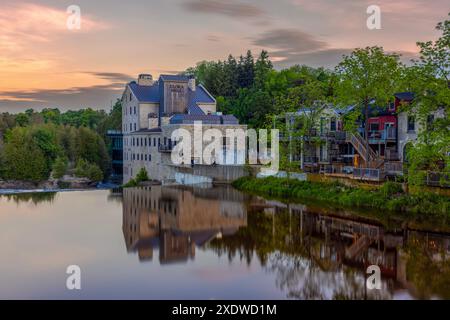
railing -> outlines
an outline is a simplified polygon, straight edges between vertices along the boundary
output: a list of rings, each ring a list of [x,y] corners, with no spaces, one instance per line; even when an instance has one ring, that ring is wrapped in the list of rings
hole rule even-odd
[[[356,178],[366,180],[376,180],[378,181],[382,179],[382,172],[380,169],[364,168],[354,168],[353,171],[353,177]]]
[[[159,145],[158,149],[160,153],[161,152],[171,152],[173,150],[173,146],[171,145]]]
[[[386,149],[385,152],[385,159],[389,161],[394,161],[399,160],[399,154],[398,152],[394,150]]]
[[[450,186],[450,175],[440,172],[430,172],[430,170],[427,174],[425,183],[430,186],[436,186],[440,187],[449,188]]]
[[[396,140],[396,132],[394,127],[389,127],[382,130],[373,130],[369,131],[368,136],[369,134],[369,140],[380,140],[384,141],[389,140]]]
[[[386,173],[394,174],[398,174],[403,173],[403,163],[399,162],[387,162],[386,164],[385,162],[384,168]]]
[[[366,161],[373,160],[377,159],[377,156],[375,152],[369,147],[368,154],[369,152],[369,159],[366,158],[367,152],[366,144],[362,137],[357,133],[355,133],[347,132],[346,139],[349,142],[353,145],[361,157]]]
[[[304,163],[308,163],[308,164],[312,163],[316,164],[314,163],[318,163],[319,159],[318,157],[312,156],[305,156],[304,159]]]

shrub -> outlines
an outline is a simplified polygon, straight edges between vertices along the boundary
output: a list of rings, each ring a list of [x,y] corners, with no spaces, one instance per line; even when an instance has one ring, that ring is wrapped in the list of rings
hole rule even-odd
[[[86,160],[82,159],[80,159],[77,163],[77,165],[75,169],[75,175],[79,177],[85,177],[93,181],[98,182],[103,180],[103,173],[102,171],[97,164],[87,162]]]
[[[150,180],[149,179],[148,174],[145,168],[141,168],[137,175],[136,175],[135,179],[137,183],[138,183]]]
[[[389,197],[395,194],[403,193],[403,191],[402,187],[400,183],[392,182],[385,182],[380,189],[380,191],[385,197]]]
[[[68,166],[68,161],[67,157],[63,156],[58,156],[55,161],[53,165],[53,177],[57,179],[63,177],[67,170]]]

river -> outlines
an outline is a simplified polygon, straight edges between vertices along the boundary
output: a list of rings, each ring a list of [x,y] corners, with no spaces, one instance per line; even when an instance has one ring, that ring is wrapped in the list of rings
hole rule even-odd
[[[36,193],[0,196],[0,299],[443,299],[450,299],[450,234],[413,230],[394,224],[387,225],[373,219],[359,217],[345,212],[300,204],[288,204],[245,194],[230,187],[201,188],[155,186],[120,190],[98,190],[55,193]],[[379,265],[381,273],[381,289],[369,289],[366,285],[366,268],[371,265]],[[67,267],[71,265],[78,265],[81,271],[81,290],[67,290]]]

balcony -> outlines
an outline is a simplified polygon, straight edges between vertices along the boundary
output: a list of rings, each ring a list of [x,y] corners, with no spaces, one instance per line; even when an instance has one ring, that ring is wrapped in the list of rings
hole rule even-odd
[[[171,153],[173,149],[173,145],[159,145],[158,147],[158,151],[164,153]]]
[[[383,130],[370,130],[368,134],[369,134],[369,142],[372,144],[388,142],[390,141],[395,142],[396,140],[396,128],[392,127],[388,127]]]

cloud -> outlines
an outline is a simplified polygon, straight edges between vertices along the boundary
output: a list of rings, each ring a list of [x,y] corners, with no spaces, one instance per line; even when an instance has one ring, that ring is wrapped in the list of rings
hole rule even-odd
[[[234,1],[228,0],[190,0],[184,3],[183,2],[183,7],[189,11],[199,13],[224,15],[229,17],[236,18],[254,18],[261,17],[265,15],[265,11],[258,7],[250,4],[240,3]]]
[[[275,48],[278,52],[287,54],[308,52],[317,50],[328,46],[325,42],[316,39],[311,35],[300,30],[294,29],[274,29],[266,32],[253,39],[253,44],[258,46],[271,48]]]
[[[111,100],[119,98],[124,88],[124,83],[116,84],[100,85],[88,87],[77,87],[66,89],[53,89],[43,90],[2,92],[0,96],[0,112],[19,112],[29,108],[33,108],[37,110],[49,107],[57,107],[63,110],[74,110],[86,107],[90,107],[94,109],[105,109],[110,106]]]
[[[56,36],[71,32],[89,32],[95,30],[108,29],[109,25],[89,15],[85,14],[81,14],[81,30],[71,31],[67,29],[67,20],[69,15],[65,10],[66,8],[57,9],[52,7],[29,3],[12,3],[2,5],[2,9],[0,12],[0,51],[4,52],[18,52],[22,50],[31,42],[49,42]]]
[[[326,42],[317,39],[313,36],[300,30],[294,29],[274,29],[266,32],[252,39],[253,44],[268,50],[271,58],[277,68],[283,68],[298,64],[303,64],[316,67],[334,68],[342,59],[343,55],[347,55],[351,53],[354,48],[333,48]],[[408,63],[413,58],[417,58],[417,53],[406,51],[397,51],[398,54],[401,54],[401,59],[404,63]]]
[[[121,95],[126,83],[134,78],[124,73],[83,71],[73,73],[91,75],[104,80],[108,80],[109,83],[105,84],[82,87],[73,87],[65,89],[49,89],[4,91],[0,92],[0,112],[19,112],[29,108],[33,108],[38,110],[49,107],[57,107],[62,110],[75,109],[86,107],[91,107],[95,109],[103,109],[109,107],[111,102]]]
[[[275,64],[281,66],[287,66],[298,63],[308,57],[310,53],[315,53],[326,50],[323,50],[329,46],[326,42],[316,39],[311,35],[300,30],[294,29],[273,29],[275,30],[270,30],[256,37],[251,39],[253,44],[268,50]]]
[[[98,78],[115,82],[125,83],[130,81],[135,78],[134,77],[130,75],[122,73],[106,72],[91,72],[87,71],[81,73],[92,75]]]
[[[211,34],[210,34],[206,36],[207,41],[213,42],[217,42],[221,40],[221,38],[219,36]]]

